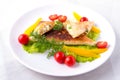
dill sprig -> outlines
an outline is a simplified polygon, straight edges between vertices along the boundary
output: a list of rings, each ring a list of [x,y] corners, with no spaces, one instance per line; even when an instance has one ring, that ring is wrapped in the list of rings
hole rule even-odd
[[[25,50],[30,53],[37,53],[35,52],[39,53],[43,53],[48,50],[50,50],[47,52],[49,52],[47,56],[47,58],[51,57],[52,56],[58,51],[62,51],[63,43],[56,42],[54,39],[50,41],[46,39],[45,35],[40,36],[39,34],[35,33],[32,32],[30,36],[31,38],[32,36],[32,40],[30,40],[28,44],[23,46],[24,50]]]

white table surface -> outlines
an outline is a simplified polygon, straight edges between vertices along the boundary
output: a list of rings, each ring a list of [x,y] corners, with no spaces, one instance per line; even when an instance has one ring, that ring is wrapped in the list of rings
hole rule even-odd
[[[120,80],[120,0],[0,0],[0,80]],[[58,3],[64,3],[66,2],[71,4],[82,5],[88,7],[94,10],[104,16],[111,24],[115,32],[116,36],[116,45],[112,55],[108,61],[103,64],[103,65],[98,68],[97,69],[85,74],[71,77],[57,77],[49,76],[35,72],[27,68],[18,62],[12,55],[8,46],[9,42],[8,43],[9,32],[12,26],[17,19],[26,12],[32,9],[49,4]]]

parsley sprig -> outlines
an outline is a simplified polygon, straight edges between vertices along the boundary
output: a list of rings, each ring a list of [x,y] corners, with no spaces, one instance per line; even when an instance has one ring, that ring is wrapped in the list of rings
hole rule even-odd
[[[58,21],[54,21],[55,24],[53,30],[61,30],[63,26],[63,23],[57,20]]]

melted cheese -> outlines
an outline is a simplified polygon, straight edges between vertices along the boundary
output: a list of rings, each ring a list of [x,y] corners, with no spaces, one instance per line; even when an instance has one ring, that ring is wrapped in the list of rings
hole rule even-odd
[[[36,33],[42,35],[45,33],[49,31],[53,28],[53,22],[51,22],[45,21],[41,23],[35,28],[34,33],[38,32]]]
[[[72,22],[68,21],[66,25],[66,28],[69,34],[74,38],[75,38],[87,31],[88,32],[89,32],[94,24],[95,23],[87,21],[83,22]]]

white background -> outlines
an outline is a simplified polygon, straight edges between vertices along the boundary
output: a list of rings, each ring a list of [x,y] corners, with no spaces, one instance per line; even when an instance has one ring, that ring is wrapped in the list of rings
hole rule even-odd
[[[120,42],[120,19],[120,0],[0,0],[0,80],[120,80]],[[35,71],[30,70],[22,65],[12,56],[8,46],[9,43],[8,42],[9,32],[12,26],[18,18],[24,14],[25,13],[35,8],[49,4],[61,3],[65,3],[66,2],[71,4],[82,5],[88,7],[99,13],[107,19],[111,24],[115,32],[116,36],[116,45],[112,55],[108,61],[104,64],[95,70],[85,74],[72,77],[57,77],[49,76],[34,72]]]

